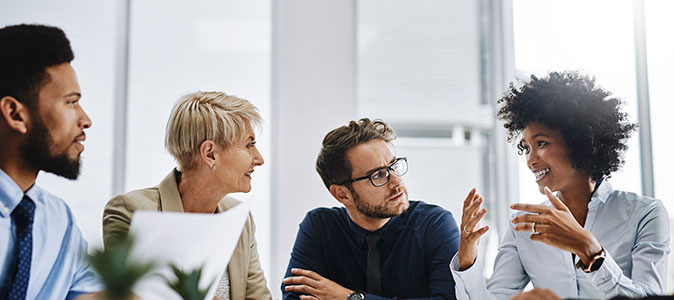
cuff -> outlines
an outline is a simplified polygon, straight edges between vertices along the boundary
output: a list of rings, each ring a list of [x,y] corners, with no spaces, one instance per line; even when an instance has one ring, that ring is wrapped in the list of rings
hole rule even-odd
[[[591,277],[591,280],[595,286],[607,296],[610,296],[617,293],[616,286],[619,284],[620,278],[623,274],[622,270],[612,257],[610,253],[606,252],[606,256],[601,266],[597,271],[590,273]]]
[[[484,285],[484,281],[481,270],[483,270],[479,256],[478,257],[471,267],[459,272],[460,266],[457,252],[450,262],[449,267],[455,282],[455,288],[457,299],[471,299],[469,290],[481,289],[477,287],[480,285]],[[482,289],[486,289],[485,285],[482,288]],[[478,297],[474,299],[479,299],[482,297]]]

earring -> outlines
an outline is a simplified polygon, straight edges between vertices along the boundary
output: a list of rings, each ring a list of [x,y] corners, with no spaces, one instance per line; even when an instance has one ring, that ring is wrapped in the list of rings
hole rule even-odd
[[[216,170],[216,166],[217,165],[213,164],[211,170],[214,171]]]

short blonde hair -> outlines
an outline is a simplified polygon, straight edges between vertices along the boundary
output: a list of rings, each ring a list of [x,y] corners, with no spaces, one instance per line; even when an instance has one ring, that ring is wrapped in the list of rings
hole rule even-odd
[[[211,140],[225,149],[242,136],[247,126],[259,126],[262,119],[257,108],[247,100],[220,92],[205,92],[199,91],[182,96],[176,103],[173,108],[166,127],[165,146],[167,150],[174,158],[182,169],[189,169],[195,166],[201,144],[207,140]]]

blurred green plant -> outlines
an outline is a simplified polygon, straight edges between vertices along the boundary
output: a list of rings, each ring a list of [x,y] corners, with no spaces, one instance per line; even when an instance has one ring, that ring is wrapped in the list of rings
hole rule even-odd
[[[169,286],[185,300],[203,300],[208,292],[208,288],[203,290],[199,288],[199,283],[201,276],[202,268],[196,269],[188,273],[182,270],[173,264],[168,265],[172,270],[176,278],[172,280],[165,278]],[[214,279],[208,287],[212,286],[215,281]]]
[[[137,282],[155,268],[156,262],[135,262],[129,260],[130,252],[133,245],[133,237],[129,237],[118,240],[110,244],[104,249],[100,249],[93,252],[89,257],[89,261],[94,270],[97,272],[106,289],[105,296],[108,299],[133,299],[132,289]]]

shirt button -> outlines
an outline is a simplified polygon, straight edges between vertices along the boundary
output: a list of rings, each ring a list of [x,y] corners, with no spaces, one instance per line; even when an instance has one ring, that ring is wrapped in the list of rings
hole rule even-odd
[[[3,208],[3,212],[5,213],[9,213],[9,208],[5,206]]]

